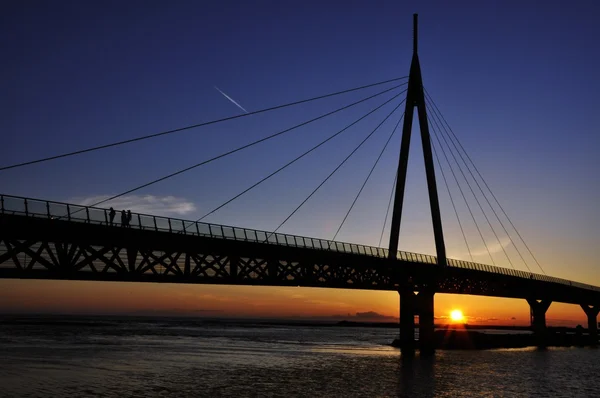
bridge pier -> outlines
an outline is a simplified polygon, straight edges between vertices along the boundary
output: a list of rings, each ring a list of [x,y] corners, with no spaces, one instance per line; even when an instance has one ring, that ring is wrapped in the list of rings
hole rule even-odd
[[[551,300],[539,300],[528,298],[527,301],[530,306],[530,316],[531,326],[533,330],[537,340],[538,346],[543,347],[547,345],[546,339],[547,337],[547,332],[546,325],[545,314],[552,302]]]
[[[419,302],[419,348],[421,354],[433,354],[435,351],[435,343],[434,336],[435,338],[434,314],[434,298],[435,292],[431,290],[424,290],[419,292],[418,296]]]
[[[415,340],[414,336],[415,326],[414,318],[415,314],[415,307],[416,297],[414,291],[399,291],[400,301],[399,328],[400,326],[399,337],[399,345],[403,354],[411,354],[415,349]]]
[[[434,296],[435,292],[432,290],[422,290],[417,293],[409,289],[403,289],[398,292],[400,297],[400,312],[399,316],[400,324],[400,329],[399,344],[403,354],[413,354],[416,348],[414,335],[415,329],[415,324],[414,317],[419,316],[419,349],[422,354],[431,354],[435,351],[434,330]]]
[[[586,314],[588,318],[588,333],[590,337],[591,343],[593,345],[597,345],[598,341],[598,327],[597,316],[600,311],[600,305],[596,305],[592,306],[584,304],[581,304],[581,308],[583,309]]]

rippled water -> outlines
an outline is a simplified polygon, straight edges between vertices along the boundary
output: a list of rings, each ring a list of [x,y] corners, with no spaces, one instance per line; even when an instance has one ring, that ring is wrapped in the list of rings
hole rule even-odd
[[[99,319],[73,320],[67,322],[0,322],[0,397],[102,396],[106,397],[257,396],[321,396],[486,397],[548,396],[557,397],[596,397],[599,391],[600,350],[585,348],[491,350],[487,351],[438,351],[434,358],[402,358],[398,350],[388,346],[398,331],[391,329],[369,328],[259,325],[248,323],[205,323],[189,321],[144,321]]]

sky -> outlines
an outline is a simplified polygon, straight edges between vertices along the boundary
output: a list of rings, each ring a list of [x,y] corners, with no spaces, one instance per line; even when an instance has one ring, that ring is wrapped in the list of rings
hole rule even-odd
[[[600,271],[596,254],[600,238],[600,169],[597,115],[600,88],[599,5],[596,1],[498,2],[460,1],[376,2],[258,1],[176,1],[106,1],[3,1],[0,23],[2,61],[0,65],[0,167],[177,128],[407,75],[412,55],[412,13],[419,13],[419,57],[426,88],[547,274],[600,286]],[[397,317],[398,293],[321,289],[204,286],[0,280],[0,312],[139,313],[195,315],[293,317]],[[0,172],[1,193],[86,204],[124,191],[382,91],[388,85],[95,152]],[[253,147],[118,199],[114,207],[195,220],[396,94],[397,90]],[[401,96],[354,127],[209,217],[204,221],[273,231],[294,209],[400,101]],[[279,231],[331,240],[401,114],[402,106]],[[378,245],[398,161],[400,134],[396,132],[336,240]],[[399,249],[435,255],[420,141],[415,120]],[[436,315],[440,320],[454,308],[461,308],[471,322],[527,323],[529,314],[525,301],[437,294]],[[470,259],[438,168],[438,186],[448,257]],[[529,256],[525,266],[501,229],[499,245],[476,207],[472,207],[497,265],[510,267],[502,252],[504,246],[517,269],[542,272]],[[475,262],[491,263],[490,259],[455,185],[450,184]],[[554,304],[548,312],[549,323],[581,323],[585,318],[578,306]],[[381,246],[388,245],[389,220]]]

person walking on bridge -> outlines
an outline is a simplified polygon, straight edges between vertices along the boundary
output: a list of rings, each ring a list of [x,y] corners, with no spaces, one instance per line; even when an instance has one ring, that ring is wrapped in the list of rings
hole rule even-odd
[[[112,227],[114,219],[115,218],[116,212],[113,207],[110,207],[109,216],[109,222]]]
[[[122,210],[121,213],[121,223],[123,227],[126,227],[127,225],[127,215],[125,211],[126,210]]]

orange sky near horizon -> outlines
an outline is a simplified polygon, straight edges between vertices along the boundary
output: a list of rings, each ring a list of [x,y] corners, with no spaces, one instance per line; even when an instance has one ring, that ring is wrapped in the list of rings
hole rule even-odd
[[[411,13],[393,2],[398,19],[381,7],[336,7],[332,14],[319,2],[309,21],[297,12],[272,7],[229,27],[231,6],[225,5],[214,25],[182,20],[177,30],[165,25],[160,11],[129,22],[120,15],[129,3],[117,3],[113,12],[83,13],[85,2],[73,2],[60,13],[90,17],[94,23],[83,23],[79,17],[58,21],[43,15],[43,8],[13,1],[19,10],[9,10],[6,27],[13,40],[2,41],[8,96],[14,104],[0,108],[0,130],[6,133],[0,150],[1,184],[5,193],[88,205],[110,196],[118,200],[100,204],[130,211],[271,231],[376,246],[388,247],[392,209],[389,204],[400,157],[401,130],[384,143],[396,120],[357,119],[366,103],[346,112],[289,127],[319,112],[359,99],[359,92],[328,101],[238,119],[238,103],[216,87],[221,87],[253,112],[273,106],[408,73],[413,52],[410,25]],[[592,50],[600,27],[590,6],[549,7],[499,6],[463,11],[454,5],[434,6],[423,21],[420,53],[427,90],[428,124],[435,156],[442,155],[433,165],[447,257],[517,269],[600,286],[600,271],[597,254],[600,241],[600,163],[597,127],[599,57]],[[119,314],[225,317],[322,318],[358,320],[395,320],[400,312],[397,292],[340,289],[0,279],[0,313]],[[399,250],[436,255],[419,117],[413,118],[400,232]],[[460,309],[470,324],[529,325],[529,306],[524,299],[438,294],[434,297],[436,322],[446,322],[452,310]],[[552,303],[546,315],[548,326],[587,326],[587,317],[578,305]],[[117,144],[185,126],[207,126],[204,130],[117,148]],[[25,167],[12,167],[27,161],[74,151],[81,154],[93,145],[113,149]],[[326,135],[347,130],[344,136],[320,148]],[[132,33],[132,29],[150,29],[163,40]],[[179,62],[154,62],[161,53],[170,54]],[[357,17],[365,19],[371,28],[356,29]],[[165,2],[178,16],[194,15]],[[256,11],[253,3],[240,1],[235,11],[246,6]],[[330,15],[336,15],[336,34],[332,34]],[[371,141],[359,141],[373,128]],[[228,117],[230,123],[216,124],[216,119]],[[41,22],[22,24],[23,17]],[[268,22],[272,30],[256,29]],[[121,45],[105,46],[109,39]]]
[[[383,321],[396,321],[399,309],[399,298],[397,292],[312,288],[168,284],[108,282],[27,280],[0,280],[0,313],[104,314],[124,314],[139,315],[221,317],[318,318]],[[462,310],[468,324],[529,325],[529,307],[525,300],[463,295],[435,294],[435,315],[438,323],[447,322],[450,312],[455,309]],[[586,317],[579,306],[553,302],[546,315],[548,325],[563,326],[587,325]],[[369,316],[356,314],[370,312],[380,314]]]

